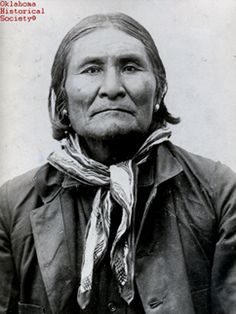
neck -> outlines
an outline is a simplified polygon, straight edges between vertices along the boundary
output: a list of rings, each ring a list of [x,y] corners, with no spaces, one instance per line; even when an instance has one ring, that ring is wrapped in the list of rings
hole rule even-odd
[[[136,134],[136,136],[132,135],[127,136],[117,139],[103,140],[99,140],[91,138],[87,138],[82,140],[82,145],[89,157],[93,159],[106,165],[116,164],[118,163],[132,158],[144,141],[146,137]]]

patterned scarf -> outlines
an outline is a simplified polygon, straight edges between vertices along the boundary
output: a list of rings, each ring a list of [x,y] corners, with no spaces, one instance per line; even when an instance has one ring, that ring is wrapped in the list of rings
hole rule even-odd
[[[134,236],[131,231],[132,215],[136,201],[135,189],[137,185],[136,181],[137,177],[138,166],[146,161],[153,147],[165,141],[170,137],[171,133],[167,128],[162,128],[157,130],[150,135],[132,159],[109,166],[107,166],[88,157],[82,152],[78,136],[69,135],[63,150],[53,153],[48,157],[49,163],[59,170],[69,175],[80,182],[88,185],[97,186],[98,190],[93,201],[91,215],[86,228],[85,242],[80,284],[78,291],[77,300],[81,308],[84,309],[90,301],[90,297],[92,286],[94,269],[105,256],[107,249],[111,226],[111,212],[117,202],[122,210],[121,220],[114,239],[111,246],[110,257],[110,264],[118,284],[121,297],[129,304],[133,300],[134,294]]]

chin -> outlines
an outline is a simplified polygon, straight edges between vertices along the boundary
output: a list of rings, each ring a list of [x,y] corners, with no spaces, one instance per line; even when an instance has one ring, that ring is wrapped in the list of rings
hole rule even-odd
[[[127,138],[131,137],[133,138],[141,136],[142,137],[148,134],[149,129],[150,125],[145,124],[137,123],[138,122],[131,119],[108,119],[104,118],[102,122],[101,119],[95,123],[92,123],[85,125],[79,129],[75,130],[77,134],[84,138],[89,138],[93,139],[97,141],[115,141],[127,137]]]
[[[111,128],[103,131],[97,132],[92,132],[87,136],[96,140],[105,141],[118,141],[122,139],[129,139],[127,138],[133,139],[137,138],[137,139],[141,137],[141,138],[147,134],[145,131],[133,128]]]

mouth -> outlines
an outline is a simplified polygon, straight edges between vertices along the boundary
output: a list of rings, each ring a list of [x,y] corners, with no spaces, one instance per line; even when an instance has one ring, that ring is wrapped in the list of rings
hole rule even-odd
[[[118,112],[132,114],[133,116],[133,112],[131,110],[120,108],[105,108],[107,109],[103,109],[95,112],[90,115],[93,116],[94,116],[98,114],[109,112]]]

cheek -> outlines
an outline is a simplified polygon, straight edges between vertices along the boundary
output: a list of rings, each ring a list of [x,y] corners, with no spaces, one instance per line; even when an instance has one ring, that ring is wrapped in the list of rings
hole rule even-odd
[[[142,80],[142,84],[137,85],[137,90],[135,102],[138,108],[138,118],[141,124],[143,124],[145,128],[146,128],[150,127],[153,117],[153,110],[155,105],[156,93],[156,81],[155,81],[151,79],[145,79],[147,80]]]
[[[130,92],[130,95],[133,99],[134,103],[135,103],[140,114],[145,116],[145,118],[150,119],[152,119],[153,109],[155,105],[155,101],[156,95],[155,96],[156,90],[156,84],[153,80],[145,79],[147,80],[143,80],[137,81],[135,85],[134,84],[133,92]]]
[[[77,83],[73,80],[67,80],[65,86],[68,102],[68,108],[70,120],[73,126],[75,122],[81,119],[82,119],[85,114],[86,110],[86,99],[81,91],[81,89]]]
[[[67,80],[65,86],[68,99],[69,102],[75,102],[79,104],[89,104],[92,100],[96,94],[96,89],[94,85],[95,84],[90,84],[87,82],[78,78],[79,77],[75,77],[75,78]]]

